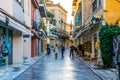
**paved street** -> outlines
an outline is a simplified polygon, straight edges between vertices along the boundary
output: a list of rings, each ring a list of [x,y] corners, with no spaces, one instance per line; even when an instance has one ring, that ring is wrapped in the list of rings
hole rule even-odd
[[[68,48],[65,52],[65,53],[64,57],[65,56],[62,60],[60,52],[59,55],[57,59],[55,59],[54,54],[55,53],[51,53],[51,55],[47,56],[49,55],[47,55],[41,59],[37,62],[31,67],[21,75],[14,80],[100,80],[85,64],[76,57],[73,59],[69,57],[69,50]]]

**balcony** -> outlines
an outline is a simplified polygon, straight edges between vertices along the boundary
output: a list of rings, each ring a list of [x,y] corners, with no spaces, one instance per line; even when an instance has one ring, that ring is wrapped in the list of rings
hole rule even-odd
[[[69,34],[71,34],[64,29],[56,28],[56,34],[57,34],[59,38],[64,38],[65,39],[69,38]]]
[[[57,32],[50,31],[48,35],[48,37],[51,37],[58,38],[57,34],[55,33]]]
[[[39,7],[40,13],[42,17],[46,17],[46,8],[45,1],[43,0],[37,0],[39,4]]]

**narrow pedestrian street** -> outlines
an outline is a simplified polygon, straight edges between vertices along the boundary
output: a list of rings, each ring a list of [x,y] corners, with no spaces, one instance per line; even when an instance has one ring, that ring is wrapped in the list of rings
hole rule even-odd
[[[57,59],[55,59],[54,54],[52,51],[50,55],[46,55],[46,56],[42,58],[38,61],[32,66],[22,74],[14,80],[100,80],[99,77],[98,77],[90,70],[88,66],[86,66],[86,64],[79,60],[77,56],[73,59],[69,57],[69,49],[66,49],[64,56],[64,58],[61,58],[61,54],[60,51]]]

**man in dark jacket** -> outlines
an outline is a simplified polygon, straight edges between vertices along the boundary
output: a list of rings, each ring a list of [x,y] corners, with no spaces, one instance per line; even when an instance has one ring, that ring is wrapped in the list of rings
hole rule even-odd
[[[82,56],[83,52],[82,46],[79,42],[78,49],[78,55],[81,56]]]
[[[62,57],[64,57],[64,53],[65,49],[64,46],[61,46]]]
[[[72,56],[74,59],[74,48],[73,44],[70,48],[70,58]]]
[[[51,45],[47,44],[47,53],[49,56],[50,52],[50,46]]]

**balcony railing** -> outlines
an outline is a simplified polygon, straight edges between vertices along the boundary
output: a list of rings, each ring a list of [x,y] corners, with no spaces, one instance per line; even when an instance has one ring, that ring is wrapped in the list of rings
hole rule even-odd
[[[67,37],[71,34],[69,32],[64,29],[56,28],[56,34],[59,35],[63,36],[63,37],[67,36]]]

